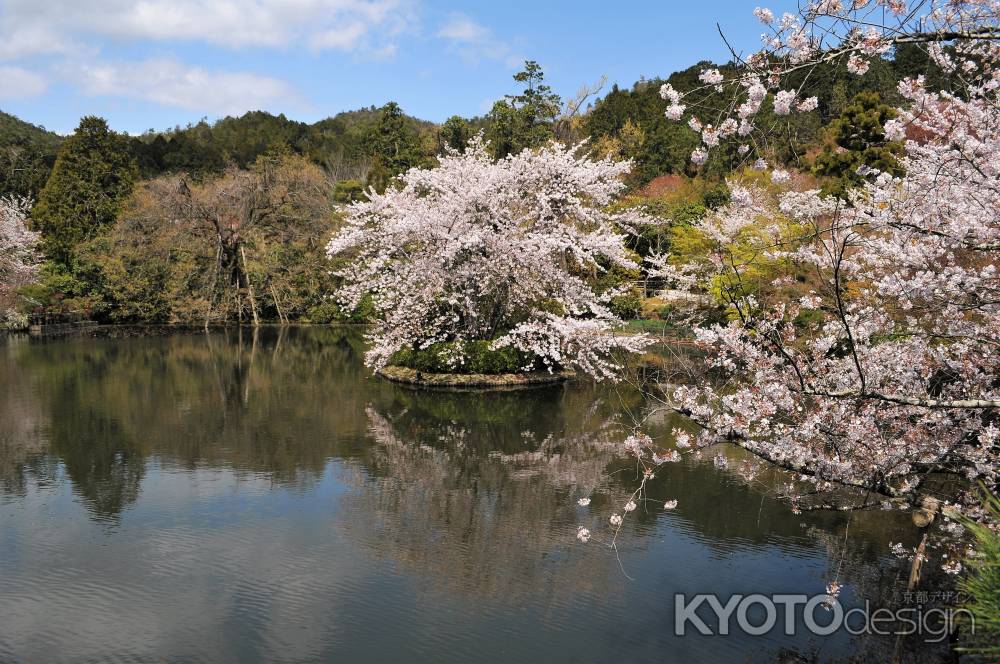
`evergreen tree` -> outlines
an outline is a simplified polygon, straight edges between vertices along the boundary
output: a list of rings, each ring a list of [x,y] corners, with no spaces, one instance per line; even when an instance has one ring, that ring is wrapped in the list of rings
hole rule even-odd
[[[822,153],[817,157],[814,169],[816,174],[829,179],[824,188],[824,192],[843,197],[847,190],[861,185],[865,179],[857,170],[862,166],[898,176],[903,174],[898,160],[903,151],[902,143],[888,141],[885,134],[885,123],[897,116],[897,112],[891,107],[883,103],[878,93],[873,91],[858,93],[843,110],[840,117],[831,125],[834,145],[827,145]]]
[[[463,153],[471,135],[472,131],[469,122],[460,116],[455,115],[448,118],[441,127],[440,132],[440,142],[442,148],[446,146]]]
[[[386,167],[380,155],[376,154],[373,158],[372,163],[365,180],[365,188],[372,188],[379,193],[384,193],[387,188],[392,175]]]
[[[74,134],[64,142],[58,154],[52,173],[40,194],[32,216],[37,230],[41,232],[43,249],[47,256],[60,266],[71,269],[76,249],[83,243],[93,238],[104,228],[113,224],[137,177],[136,163],[130,152],[127,138],[110,130],[105,120],[90,116],[82,119]]]
[[[498,159],[520,151],[525,145],[520,119],[516,109],[504,100],[497,100],[488,115],[488,128],[485,135],[489,142],[490,150],[493,156]]]
[[[521,94],[506,97],[514,107],[519,109],[523,114],[526,126],[530,130],[551,124],[559,113],[561,102],[560,96],[552,92],[550,87],[544,83],[544,74],[538,62],[527,60],[523,70],[514,75],[514,80],[527,85]]]
[[[544,74],[537,61],[525,61],[524,69],[514,75],[514,80],[525,85],[525,89],[519,94],[506,96],[504,100],[497,101],[488,115],[488,126],[487,135],[494,157],[501,158],[528,148],[543,145],[554,137],[554,122],[560,111],[561,100],[544,81]]]
[[[368,140],[369,149],[374,160],[378,160],[391,177],[407,171],[411,167],[419,165],[422,161],[419,137],[416,132],[407,122],[406,116],[396,102],[389,102],[380,109],[378,122],[369,135]]]

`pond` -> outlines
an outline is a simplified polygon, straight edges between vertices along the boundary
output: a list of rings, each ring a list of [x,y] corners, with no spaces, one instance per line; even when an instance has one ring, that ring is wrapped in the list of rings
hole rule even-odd
[[[886,658],[902,647],[893,638],[773,631],[763,636],[675,634],[675,593],[823,593],[828,580],[841,579],[844,609],[896,594],[909,568],[889,555],[890,541],[913,545],[916,535],[905,513],[793,513],[765,490],[709,457],[668,464],[650,484],[654,507],[641,507],[626,520],[615,551],[604,545],[608,517],[636,487],[635,469],[622,455],[622,429],[629,415],[649,406],[627,388],[580,381],[513,394],[425,393],[373,378],[362,363],[363,340],[355,328],[266,328],[258,330],[42,340],[0,336],[0,662],[172,661],[569,662],[815,661]],[[593,529],[594,539],[583,545],[575,536],[580,524]],[[674,423],[660,419],[651,432],[663,440]],[[906,659],[937,650],[904,646]],[[679,501],[674,510],[661,509],[666,498]]]

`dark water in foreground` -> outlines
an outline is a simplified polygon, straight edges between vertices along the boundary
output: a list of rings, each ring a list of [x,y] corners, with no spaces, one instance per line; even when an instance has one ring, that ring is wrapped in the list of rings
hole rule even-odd
[[[819,593],[835,575],[845,584],[844,605],[894,592],[900,568],[888,555],[888,542],[912,539],[900,514],[855,515],[845,544],[846,514],[797,515],[709,459],[672,464],[653,481],[652,497],[678,499],[676,511],[637,510],[620,537],[619,557],[595,541],[583,546],[574,537],[578,523],[599,531],[634,487],[634,470],[620,457],[619,415],[644,406],[633,393],[583,383],[514,394],[480,395],[417,392],[373,379],[360,363],[362,343],[356,330],[289,329],[115,339],[76,338],[43,342],[0,337],[0,662],[166,661],[655,662],[884,659],[894,644],[840,633],[827,637],[785,634],[675,637],[674,592]],[[592,494],[591,506],[579,507],[576,498]]]

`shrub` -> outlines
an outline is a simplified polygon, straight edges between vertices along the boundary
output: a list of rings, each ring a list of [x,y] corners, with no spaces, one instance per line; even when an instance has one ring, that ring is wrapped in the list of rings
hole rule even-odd
[[[372,313],[372,306],[371,297],[362,300],[358,307],[353,312],[348,312],[334,301],[326,301],[311,307],[307,310],[306,315],[308,322],[316,324],[347,323],[363,323],[368,321]]]
[[[609,308],[613,314],[623,320],[632,320],[640,317],[642,312],[643,302],[640,292],[637,288],[633,288],[628,291],[611,299],[609,304]]]
[[[802,308],[794,319],[795,326],[801,330],[818,330],[826,318],[821,310]]]
[[[991,661],[1000,661],[1000,535],[987,525],[964,519],[963,524],[970,530],[976,540],[976,546],[979,555],[968,559],[969,574],[960,582],[959,587],[969,598],[963,607],[971,612],[974,618],[975,635],[970,637],[968,644],[963,650],[981,655]],[[1000,498],[986,493],[983,501],[993,523],[1000,522]]]
[[[350,203],[361,199],[364,195],[365,183],[360,180],[349,179],[339,181],[334,185],[333,192],[333,197],[336,202],[341,203]]]
[[[5,311],[0,311],[0,329],[5,330],[23,330],[28,328],[29,324],[28,316],[13,309],[9,309]]]
[[[468,342],[446,342],[436,343],[424,349],[406,349],[396,352],[390,360],[389,364],[406,367],[429,373],[501,374],[506,373],[520,373],[526,370],[534,370],[539,368],[539,361],[534,355],[509,346],[491,350],[492,341],[470,341]]]

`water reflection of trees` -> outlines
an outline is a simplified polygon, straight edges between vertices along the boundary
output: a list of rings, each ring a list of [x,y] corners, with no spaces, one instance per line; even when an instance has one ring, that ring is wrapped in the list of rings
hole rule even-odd
[[[227,467],[240,471],[268,473],[278,483],[308,484],[322,473],[328,460],[342,452],[343,441],[356,438],[368,425],[363,411],[368,399],[364,370],[355,359],[361,337],[355,329],[273,329],[260,330],[114,339],[76,339],[53,342],[7,343],[4,367],[2,418],[17,425],[5,428],[0,449],[0,474],[6,491],[22,490],[27,476],[53,482],[56,460],[62,463],[76,493],[96,518],[113,518],[136,499],[149,457],[154,454],[165,465]]]
[[[46,462],[46,442],[42,434],[43,425],[46,421],[36,394],[26,387],[29,375],[17,360],[28,344],[28,338],[24,335],[8,335],[0,340],[0,412],[0,491],[11,494],[24,495],[29,476],[49,473]]]
[[[575,499],[599,489],[611,500],[623,500],[631,489],[623,482],[609,484],[608,469],[620,446],[621,435],[612,406],[589,388],[572,389],[558,388],[511,394],[430,394],[400,390],[367,408],[372,444],[358,473],[350,479],[355,489],[344,497],[344,529],[375,552],[418,572],[420,578],[435,585],[469,592],[513,596],[538,592],[541,586],[558,595],[599,588],[610,593],[621,578],[609,573],[605,551],[575,547],[574,534],[580,515]]]
[[[541,569],[572,540],[578,523],[599,530],[635,487],[635,469],[620,457],[622,411],[643,408],[635,391],[580,384],[508,394],[426,393],[371,379],[358,358],[363,349],[360,331],[343,328],[265,328],[169,336],[6,343],[0,370],[0,417],[15,426],[0,428],[0,479],[4,492],[24,491],[26,477],[52,481],[61,462],[75,491],[96,518],[111,519],[136,500],[150,459],[170,468],[220,467],[268,476],[276,484],[301,487],[317,481],[335,457],[356,473],[344,516],[361,533],[379,524],[369,535],[383,537],[377,548],[395,551],[401,558],[462,570],[467,579],[490,574],[488,584],[506,583],[495,569],[497,546],[511,559],[510,575],[520,567]],[[649,485],[650,511],[639,510],[626,523],[636,547],[664,516],[656,502],[679,497],[682,505],[669,517],[722,556],[734,547],[805,541],[803,521],[829,532],[841,526],[842,515],[791,516],[787,507],[708,462],[685,461],[664,466]],[[873,514],[871,532],[856,539],[882,550],[902,537],[885,529],[885,516]],[[665,441],[676,421],[657,422],[652,432]],[[589,509],[576,508],[577,497],[593,496]]]

